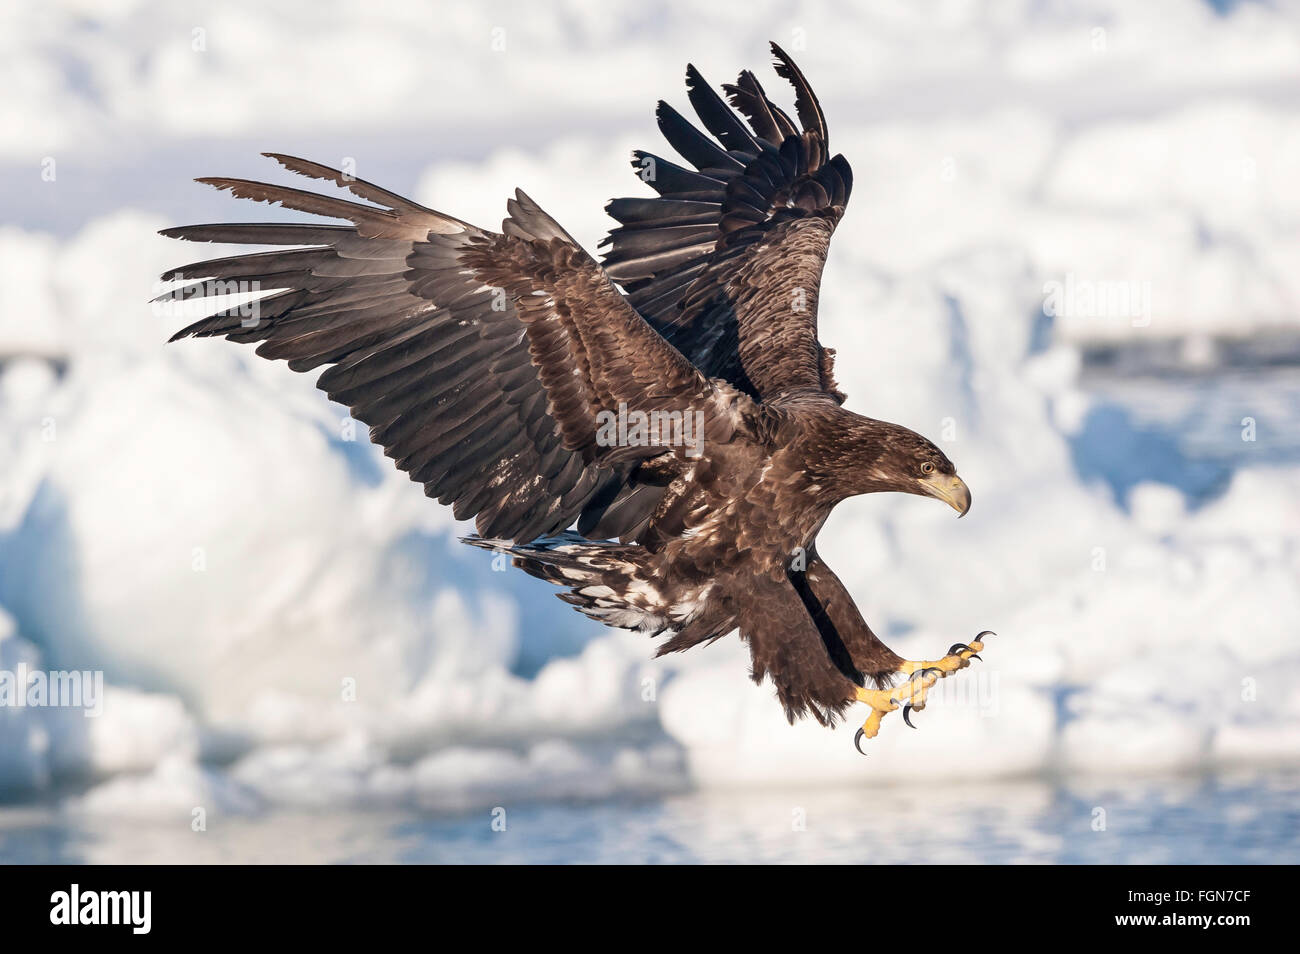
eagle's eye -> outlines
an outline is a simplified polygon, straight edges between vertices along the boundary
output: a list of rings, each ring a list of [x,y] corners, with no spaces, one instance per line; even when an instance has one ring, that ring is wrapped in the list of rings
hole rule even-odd
[[[921,466],[921,472],[926,475],[932,474],[935,470],[935,466],[932,462],[926,461]]]

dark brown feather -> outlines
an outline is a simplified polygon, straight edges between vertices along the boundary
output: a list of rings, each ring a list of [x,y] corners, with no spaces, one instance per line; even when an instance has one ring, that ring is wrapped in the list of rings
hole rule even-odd
[[[664,102],[658,107],[659,126],[671,145],[700,172],[696,174],[668,164],[651,184],[660,199],[616,199],[606,208],[620,224],[606,237],[605,268],[626,288],[631,304],[669,341],[708,375],[723,379],[759,399],[796,389],[817,390],[842,401],[843,396],[823,372],[824,362],[816,333],[816,299],[830,234],[843,212],[851,187],[851,172],[842,156],[829,157],[825,118],[809,83],[787,54],[773,43],[778,73],[792,84],[802,131],[769,99],[755,77],[746,70],[727,90],[733,106],[749,120],[749,129],[708,86],[694,66],[687,69],[688,96],[703,125],[721,144],[715,143]]]

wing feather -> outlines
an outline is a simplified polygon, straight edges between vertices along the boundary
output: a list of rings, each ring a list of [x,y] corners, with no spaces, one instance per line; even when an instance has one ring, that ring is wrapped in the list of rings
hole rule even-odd
[[[510,199],[500,234],[483,230],[317,163],[278,154],[269,155],[292,172],[338,185],[371,205],[253,180],[219,178],[199,180],[242,197],[343,220],[351,225],[269,224],[185,226],[163,233],[187,240],[304,247],[214,258],[178,268],[163,278],[186,282],[158,296],[163,301],[208,301],[236,291],[271,292],[252,302],[218,308],[173,336],[218,336],[258,344],[258,355],[287,361],[295,371],[323,369],[316,384],[332,398],[346,404],[398,466],[462,518],[475,517],[484,536],[527,540],[570,527],[595,497],[617,492],[640,457],[662,453],[661,447],[633,451],[603,446],[598,437],[600,413],[621,408],[707,411],[706,438],[726,441],[734,430],[742,395],[708,380],[627,303],[596,262],[539,206],[521,191]],[[670,247],[655,249],[659,261],[689,253],[709,230],[722,198],[721,179],[682,170],[677,180],[699,186],[719,201],[678,203]],[[710,162],[734,166],[723,151],[685,124],[668,122]]]
[[[816,337],[816,298],[830,237],[848,202],[852,179],[846,159],[829,155],[827,126],[820,104],[802,72],[779,46],[772,44],[777,73],[793,86],[798,126],[769,98],[752,72],[743,71],[735,84],[724,85],[731,107],[710,89],[693,65],[687,68],[688,97],[708,136],[662,102],[657,111],[660,127],[672,147],[697,170],[693,173],[643,152],[634,153],[634,168],[652,160],[657,174],[650,182],[659,199],[615,199],[606,208],[619,224],[605,239],[604,263],[611,277],[623,283],[633,306],[677,348],[708,375],[720,377],[757,398],[772,400],[793,392],[818,392],[843,401],[831,375],[832,360]]]
[[[328,364],[316,383],[332,398],[348,405],[397,465],[464,516],[487,512],[478,528],[497,538],[557,532],[572,524],[609,470],[585,461],[563,446],[513,301],[497,301],[479,279],[467,274],[459,255],[469,243],[491,234],[318,163],[277,154],[271,157],[292,172],[334,183],[375,206],[247,180],[219,178],[202,180],[240,196],[348,221],[347,225],[264,223],[185,226],[165,230],[163,234],[190,241],[304,247],[211,258],[165,273],[164,279],[198,279],[164,293],[161,299],[189,303],[257,284],[274,292],[258,300],[254,311],[246,305],[218,308],[173,336],[219,336],[259,344],[259,355],[287,359],[293,369],[308,371]],[[536,211],[517,204],[519,218],[537,224]]]

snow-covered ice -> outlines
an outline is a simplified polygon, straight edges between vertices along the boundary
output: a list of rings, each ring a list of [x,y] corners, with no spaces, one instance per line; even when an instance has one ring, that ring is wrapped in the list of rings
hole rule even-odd
[[[1300,13],[1294,4],[1238,5],[1222,15],[1199,3],[937,6],[849,5],[792,22],[782,6],[752,9],[745,29],[695,3],[656,12],[598,4],[492,7],[382,3],[362,22],[351,4],[185,6],[122,1],[3,13],[0,63],[23,92],[0,105],[0,180],[11,222],[0,228],[0,668],[102,669],[108,684],[101,717],[57,709],[0,709],[0,793],[27,798],[75,782],[65,807],[85,814],[188,818],[193,808],[250,816],[272,808],[480,808],[523,799],[589,799],[687,788],[1075,773],[1104,777],[1300,758],[1300,455],[1275,453],[1289,408],[1250,391],[1172,428],[1138,420],[1089,385],[1082,360],[1089,347],[1191,341],[1186,353],[1213,372],[1214,342],[1300,329]],[[591,624],[551,597],[552,590],[454,542],[462,527],[393,468],[304,377],[225,342],[162,343],[181,321],[146,305],[164,268],[206,256],[154,233],[178,222],[273,215],[184,182],[190,174],[254,174],[257,149],[295,146],[327,161],[356,148],[364,176],[467,219],[494,225],[512,188],[522,186],[593,250],[605,227],[604,200],[639,191],[626,163],[632,145],[660,146],[649,112],[659,95],[681,105],[680,68],[692,56],[715,84],[765,62],[768,34],[787,44],[822,94],[835,142],[855,166],[854,200],[834,244],[821,299],[823,339],[838,350],[837,374],[853,408],[936,437],[972,487],[975,507],[963,521],[921,498],[858,498],[838,508],[819,545],[886,642],[913,658],[993,628],[984,664],[941,684],[916,733],[890,718],[865,762],[852,751],[853,727],[787,726],[769,686],[753,687],[738,639],[655,661],[651,642]],[[1176,439],[1192,425],[1217,461],[1214,480],[1193,479]],[[337,82],[337,62],[381,63]],[[1043,309],[1054,287],[1064,307]]]

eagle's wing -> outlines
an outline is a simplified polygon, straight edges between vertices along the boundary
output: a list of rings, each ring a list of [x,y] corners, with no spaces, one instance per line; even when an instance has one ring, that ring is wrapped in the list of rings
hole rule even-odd
[[[337,183],[373,205],[280,186],[234,179],[200,180],[243,197],[346,221],[351,225],[291,224],[200,225],[166,229],[164,235],[196,241],[301,247],[204,261],[167,272],[166,279],[198,279],[160,297],[186,301],[247,289],[282,289],[248,306],[224,307],[173,336],[222,336],[241,342],[260,342],[260,356],[287,359],[295,371],[330,365],[316,384],[371,428],[371,438],[434,498],[453,505],[457,519],[474,518],[482,536],[526,540],[567,528],[601,489],[620,486],[631,463],[628,449],[601,445],[597,416],[603,410],[704,409],[708,439],[727,440],[735,394],[724,395],[631,308],[594,262],[557,224],[521,192],[510,203],[502,234],[483,230],[316,163],[274,155],[289,170]]]
[[[694,169],[688,169],[638,150],[632,165],[660,197],[615,199],[606,209],[621,225],[609,233],[604,261],[608,274],[624,286],[634,307],[677,348],[708,375],[723,378],[755,397],[770,399],[795,390],[820,390],[843,402],[832,378],[832,352],[819,346],[816,325],[819,284],[831,236],[847,204],[853,179],[843,155],[830,156],[823,110],[801,72],[779,46],[772,44],[777,72],[793,84],[800,128],[767,97],[753,73],[742,72],[736,84],[724,86],[732,105],[748,119],[748,127],[706,83],[693,65],[687,69],[689,99],[712,140],[662,101],[657,108],[658,123],[666,139]]]

